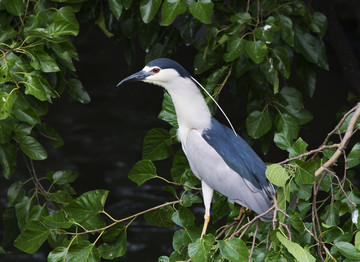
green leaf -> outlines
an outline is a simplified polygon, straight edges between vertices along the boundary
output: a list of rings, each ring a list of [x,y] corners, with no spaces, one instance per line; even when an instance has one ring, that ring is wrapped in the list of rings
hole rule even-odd
[[[309,252],[304,249],[298,244],[291,241],[286,238],[279,232],[277,232],[276,235],[279,240],[287,249],[297,260],[297,261],[306,262],[315,262],[316,260]]]
[[[288,17],[283,15],[279,15],[279,18],[281,26],[281,39],[287,44],[292,47],[294,47],[294,34],[295,36],[294,30],[292,26],[292,20]]]
[[[15,126],[15,122],[12,118],[9,118],[5,119],[0,119],[0,144],[3,144],[9,141]]]
[[[230,62],[236,59],[244,52],[245,46],[244,41],[238,36],[232,36],[234,37],[230,37],[227,42],[227,53],[224,54],[224,61],[229,62]]]
[[[13,244],[13,242],[20,233],[19,231],[15,209],[14,207],[9,207],[5,209],[4,208],[1,216],[2,220],[2,238],[1,245],[5,247],[9,244]]]
[[[213,10],[214,4],[211,0],[198,0],[200,1],[195,1],[190,4],[189,10],[192,15],[197,19],[203,23],[206,24],[210,24],[211,22],[211,15]]]
[[[96,21],[95,20],[95,24],[97,24],[106,36],[110,38],[111,37],[114,35],[107,29],[105,22],[105,19],[104,14],[102,8],[99,13],[99,15]]]
[[[112,259],[123,256],[126,252],[127,246],[127,240],[126,227],[124,224],[120,223],[113,226],[104,233],[102,237],[105,242],[98,247],[99,252],[100,250],[101,257],[111,260]]]
[[[64,170],[62,171],[50,172],[46,175],[50,181],[56,183],[54,184],[63,185],[75,181],[77,177],[77,173],[70,170]]]
[[[246,52],[253,61],[258,64],[262,62],[267,54],[268,50],[266,45],[263,41],[259,40],[257,41],[247,41],[245,47]]]
[[[52,43],[51,47],[54,52],[55,52],[57,56],[57,60],[67,68],[72,71],[75,71],[75,68],[72,59],[78,59],[78,55],[76,50],[69,38],[69,41],[65,41],[60,43]]]
[[[90,100],[91,100],[89,95],[84,88],[80,80],[73,78],[72,78],[68,80],[68,91],[71,96],[77,101],[82,102],[80,103],[86,104],[90,102]]]
[[[187,247],[187,246],[191,241],[191,240],[188,234],[185,229],[180,229],[175,232],[173,236],[173,242],[172,240],[173,249],[178,252],[181,253],[183,249]]]
[[[274,141],[277,146],[281,149],[289,151],[291,151],[291,148],[293,139],[292,139],[290,130],[287,128],[286,128],[279,132],[275,132],[274,137]]]
[[[288,52],[285,48],[281,47],[274,47],[276,48],[272,48],[271,51],[274,55],[275,57],[278,61],[277,67],[279,71],[283,74],[285,78],[289,78],[291,73],[291,63]]]
[[[318,38],[313,35],[307,31],[299,27],[295,27],[296,34],[295,35],[295,50],[303,55],[305,59],[311,63],[317,64],[319,66],[327,70],[329,69],[327,59],[325,52],[325,44]]]
[[[146,52],[145,59],[146,63],[147,63],[157,58],[163,57],[166,53],[166,46],[163,44],[159,43],[155,43],[147,53]]]
[[[355,235],[355,241],[354,239],[355,246],[359,251],[360,249],[360,232],[357,232]]]
[[[269,166],[268,166],[265,172],[267,179],[273,184],[280,187],[284,187],[286,183],[289,178],[289,176],[287,172],[281,165],[277,164],[273,164]]]
[[[177,211],[172,214],[172,221],[179,226],[183,227],[187,227],[194,226],[195,224],[195,217],[193,213],[188,209],[181,205],[180,204]]]
[[[27,73],[25,73],[25,80],[24,84],[26,88],[25,89],[25,94],[30,94],[42,101],[46,101],[51,102],[51,98],[57,97],[59,96],[57,92],[51,87],[46,79],[40,75],[34,75]]]
[[[65,211],[61,209],[62,210],[58,210],[55,214],[46,216],[42,218],[42,220],[47,227],[52,228],[69,228],[73,223],[69,221],[69,220],[66,216],[66,215]]]
[[[213,210],[212,219],[213,223],[215,223],[223,217],[229,215],[229,214],[231,210],[228,204],[228,198],[216,192],[215,193],[213,196],[212,203]]]
[[[185,185],[194,187],[195,186],[199,184],[199,179],[195,177],[190,168],[186,157],[183,151],[179,150],[175,155],[172,166],[171,171],[171,177],[173,178],[174,182],[180,183]]]
[[[2,29],[3,30],[1,35],[0,36],[0,42],[5,43],[7,40],[15,37],[17,33],[17,31],[15,31],[13,27],[9,26]],[[1,74],[3,73],[0,73],[0,84],[2,81],[6,82],[5,79],[1,79],[2,78],[6,78]],[[10,79],[10,78],[11,77],[7,78]]]
[[[194,194],[188,193],[187,193],[183,195],[182,200],[183,202],[182,203],[185,207],[189,207],[193,205],[192,204],[198,203],[202,203],[202,199],[198,196]]]
[[[158,262],[170,262],[169,257],[165,256],[161,256],[158,258]]]
[[[15,109],[13,112],[13,116],[14,114],[15,118],[21,121],[28,123],[33,126],[40,123],[39,112],[38,112],[34,109],[32,107],[28,107],[25,109]],[[18,135],[17,133],[16,135]]]
[[[289,185],[285,185],[284,187],[280,187],[277,189],[277,193],[276,197],[278,202],[277,204],[280,210],[286,211],[287,202],[289,202],[290,198]],[[283,213],[279,212],[277,215],[280,222],[284,222],[285,218],[285,216]]]
[[[297,121],[299,125],[303,125],[310,121],[312,118],[312,114],[307,110],[305,110],[303,105],[301,92],[296,89],[292,87],[285,87],[281,89],[280,94],[283,98],[287,104],[285,108]]]
[[[16,181],[10,186],[7,192],[8,205],[11,206],[12,206],[21,200],[22,200],[26,193],[26,191],[21,187],[23,187],[23,183],[20,181]]]
[[[7,144],[2,144],[0,148],[0,163],[2,167],[2,172],[3,176],[7,179],[10,179],[12,174],[13,173],[15,169],[14,169],[16,157],[18,151],[16,147],[9,143],[5,143]]]
[[[281,95],[289,105],[296,109],[302,109],[303,107],[302,99],[302,95],[300,91],[295,88],[286,86],[287,87],[282,88],[280,92]]]
[[[359,249],[358,249],[353,245],[351,243],[345,242],[341,242],[335,242],[334,244],[335,246],[343,256],[347,257],[347,258],[359,260],[360,258],[360,254]]]
[[[293,227],[299,232],[303,232],[305,227],[304,228],[304,223],[303,223],[299,214],[295,212],[291,209],[289,209],[289,216],[292,227]]]
[[[303,184],[308,184],[312,185],[315,180],[315,172],[320,166],[318,162],[316,161],[307,162],[299,161],[300,160],[296,161],[297,164],[295,178],[295,182],[300,186]]]
[[[14,242],[14,246],[15,246],[19,249],[27,253],[32,254],[36,252],[46,240],[49,234],[50,230],[44,226],[41,222],[37,221],[30,221],[26,226],[22,232],[16,239]]]
[[[259,112],[261,111],[254,111],[249,114],[246,120],[246,125],[247,131],[250,136],[254,138],[258,138],[264,135],[270,131],[272,126],[272,118],[270,112],[266,110],[266,111]]]
[[[262,73],[266,76],[267,81],[273,85],[273,93],[275,94],[279,92],[279,81],[278,72],[273,59],[268,59],[270,60],[266,60],[260,64],[260,68]]]
[[[74,13],[73,8],[69,6],[65,6],[60,8],[60,9],[53,13],[53,22],[50,24],[49,29],[51,33],[52,37],[53,36],[72,35],[75,36],[78,34],[79,30],[79,25]]]
[[[128,175],[129,179],[138,184],[139,187],[141,185],[150,179],[157,177],[156,173],[156,169],[154,165],[151,160],[140,160],[142,161],[138,161],[130,171]]]
[[[106,226],[106,222],[104,220],[99,214],[95,214],[86,220],[81,223],[83,227],[87,229],[88,230],[93,230],[103,228]]]
[[[161,10],[162,16],[161,25],[166,26],[172,24],[176,17],[186,11],[186,4],[184,1],[180,0],[165,0],[162,6],[162,12]]]
[[[172,221],[172,217],[174,213],[174,212],[173,208],[169,205],[162,207],[150,212],[146,213],[144,217],[147,223],[152,226],[169,228],[173,228],[174,226],[174,222]]]
[[[111,11],[117,20],[119,20],[120,17],[122,13],[123,8],[122,1],[120,0],[109,0],[109,6]]]
[[[67,259],[68,255],[68,248],[61,246],[60,246],[51,251],[48,255],[48,262],[61,262],[70,261]]]
[[[234,23],[243,24],[247,23],[251,21],[251,15],[248,13],[244,12],[240,12],[236,14],[230,18],[230,21]]]
[[[345,133],[348,127],[350,121],[353,116],[354,113],[351,113],[350,115],[346,117],[345,121],[343,123],[340,127],[340,129],[341,133]],[[356,122],[354,128],[356,128],[360,127],[360,117]]]
[[[55,147],[53,148],[57,148],[64,145],[64,142],[61,136],[51,127],[47,125],[43,125],[42,128],[43,132],[46,134],[49,139],[50,143]]]
[[[85,262],[99,262],[100,260],[100,253],[93,243],[91,243],[88,241],[82,240],[84,241],[80,241],[75,244],[71,245],[70,248],[62,247],[58,247],[49,253],[48,258],[48,262],[80,262],[78,261]]]
[[[11,0],[6,2],[6,10],[10,13],[14,15],[19,16],[23,15],[26,7],[26,1],[24,0]]]
[[[173,154],[173,151],[171,146],[172,138],[168,131],[164,129],[160,128],[155,128],[148,131],[144,139],[142,155],[143,159],[153,160],[153,161],[157,160],[161,160],[167,158]]]
[[[261,27],[257,27],[253,32],[254,32],[254,36],[258,39],[263,41],[267,44],[271,44],[273,42],[275,33],[275,29],[272,25],[266,24],[265,25]]]
[[[339,225],[340,221],[339,210],[334,204],[326,206],[325,211],[323,211],[320,217],[324,222],[326,225],[331,226],[335,226]]]
[[[52,201],[56,203],[63,204],[69,204],[73,199],[70,194],[69,192],[61,190],[57,190],[56,192],[52,193],[46,198],[48,201]]]
[[[348,156],[347,157],[347,164],[346,168],[349,169],[356,166],[360,164],[360,142],[359,142],[354,145],[354,146],[351,150]]]
[[[164,94],[164,98],[162,104],[162,110],[158,116],[158,118],[163,120],[167,122],[175,128],[177,129],[178,127],[177,118],[174,105],[173,104],[171,97],[166,91]]]
[[[207,52],[206,55],[201,51],[196,54],[194,61],[194,70],[195,74],[200,74],[214,67],[219,61],[222,57],[219,53],[214,53],[216,52],[211,53]]]
[[[313,97],[315,91],[316,83],[316,75],[317,69],[315,65],[308,62],[300,56],[296,60],[296,69],[297,73],[302,81],[304,85],[305,89],[307,93],[310,97]]]
[[[301,154],[305,153],[308,146],[308,145],[300,136],[292,145],[290,149],[289,150],[289,156],[290,158],[295,157]]]
[[[54,2],[63,2],[75,4],[77,3],[81,3],[86,1],[88,0],[51,0]]]
[[[71,203],[64,207],[65,212],[67,212],[69,217],[74,219],[75,221],[80,222],[84,221],[93,216],[103,211],[105,202],[108,194],[108,190],[94,190],[92,191],[88,191],[72,201]]]
[[[298,195],[300,198],[305,200],[308,201],[312,195],[312,185],[307,185],[303,184],[303,185],[299,187],[298,191]]]
[[[140,9],[141,17],[144,23],[146,24],[152,21],[159,9],[161,4],[161,0],[141,0],[140,5]]]
[[[326,33],[328,25],[326,16],[322,13],[318,12],[314,12],[313,15],[313,23],[316,24],[319,29],[319,37],[322,38]]]
[[[212,247],[215,240],[214,236],[210,234],[208,234],[200,238],[199,238],[194,242],[189,244],[188,247],[188,254],[193,262],[199,262],[208,261],[209,259],[209,252]]]
[[[249,252],[245,243],[243,240],[236,238],[231,238],[233,239],[225,240],[219,240],[218,245],[219,243],[220,252],[222,256],[230,261],[239,262],[243,261],[247,261],[249,257]]]
[[[47,154],[43,147],[42,146],[36,139],[31,136],[16,136],[16,140],[20,146],[21,150],[30,158],[34,160],[43,160],[47,158]]]
[[[34,50],[30,50],[30,51],[25,50],[25,54],[31,59],[30,64],[34,69],[49,73],[50,72],[55,72],[60,71],[60,69],[57,64],[54,58],[49,55],[44,49],[44,47],[41,47]]]
[[[11,114],[13,105],[17,98],[17,96],[16,92],[5,93],[5,92],[0,91],[0,120],[3,119],[7,118]]]

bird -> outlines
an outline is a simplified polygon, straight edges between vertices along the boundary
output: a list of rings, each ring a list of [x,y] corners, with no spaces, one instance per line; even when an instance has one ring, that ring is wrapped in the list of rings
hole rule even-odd
[[[205,210],[203,227],[201,237],[205,236],[210,218],[210,210],[214,189],[230,200],[239,204],[243,207],[250,209],[259,214],[263,214],[260,219],[267,222],[272,220],[274,211],[268,212],[272,206],[271,199],[274,194],[274,187],[267,179],[265,173],[267,166],[248,144],[235,131],[230,121],[217,102],[213,99],[228,121],[231,127],[222,124],[213,117],[201,92],[199,86],[212,98],[196,79],[191,76],[186,69],[177,62],[168,58],[159,58],[149,62],[142,70],[127,77],[116,85],[120,86],[127,82],[140,81],[162,87],[169,93],[174,105],[178,124],[177,137],[187,158],[191,169],[195,176],[200,179],[203,199]]]

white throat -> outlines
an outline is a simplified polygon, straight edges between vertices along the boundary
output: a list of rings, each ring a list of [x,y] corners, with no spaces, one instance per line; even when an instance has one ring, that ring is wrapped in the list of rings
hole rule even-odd
[[[184,144],[186,140],[189,130],[195,129],[201,132],[205,129],[210,128],[211,124],[211,114],[209,109],[204,98],[199,89],[193,81],[188,78],[184,78],[180,77],[175,79],[177,80],[172,82],[164,84],[164,88],[168,91],[172,98],[175,108],[178,122],[179,126],[178,135],[178,139]]]

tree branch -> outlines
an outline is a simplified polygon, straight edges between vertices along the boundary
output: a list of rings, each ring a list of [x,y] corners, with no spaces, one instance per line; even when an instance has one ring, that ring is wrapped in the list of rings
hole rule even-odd
[[[319,176],[322,172],[326,170],[336,162],[338,158],[342,155],[353,133],[354,127],[357,120],[360,116],[360,101],[357,105],[353,115],[350,120],[347,129],[343,138],[337,149],[330,159],[315,172],[315,177]]]

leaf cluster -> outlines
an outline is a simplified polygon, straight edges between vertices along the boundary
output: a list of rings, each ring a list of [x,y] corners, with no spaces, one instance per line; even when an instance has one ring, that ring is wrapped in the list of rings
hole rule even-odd
[[[0,128],[1,132],[0,139],[0,163],[3,169],[3,174],[5,178],[9,179],[14,171],[15,162],[19,150],[32,160],[43,160],[47,158],[47,153],[42,144],[47,140],[55,147],[61,146],[63,142],[59,134],[42,120],[47,113],[48,109],[48,103],[52,103],[52,100],[61,96],[65,90],[75,99],[83,103],[87,103],[91,100],[78,79],[69,77],[68,73],[75,71],[72,59],[78,59],[77,52],[70,38],[76,36],[79,30],[79,25],[74,13],[74,9],[70,6],[61,6],[49,1],[42,1],[38,3],[33,1],[1,1],[0,6],[0,28],[1,32],[0,55]]]

